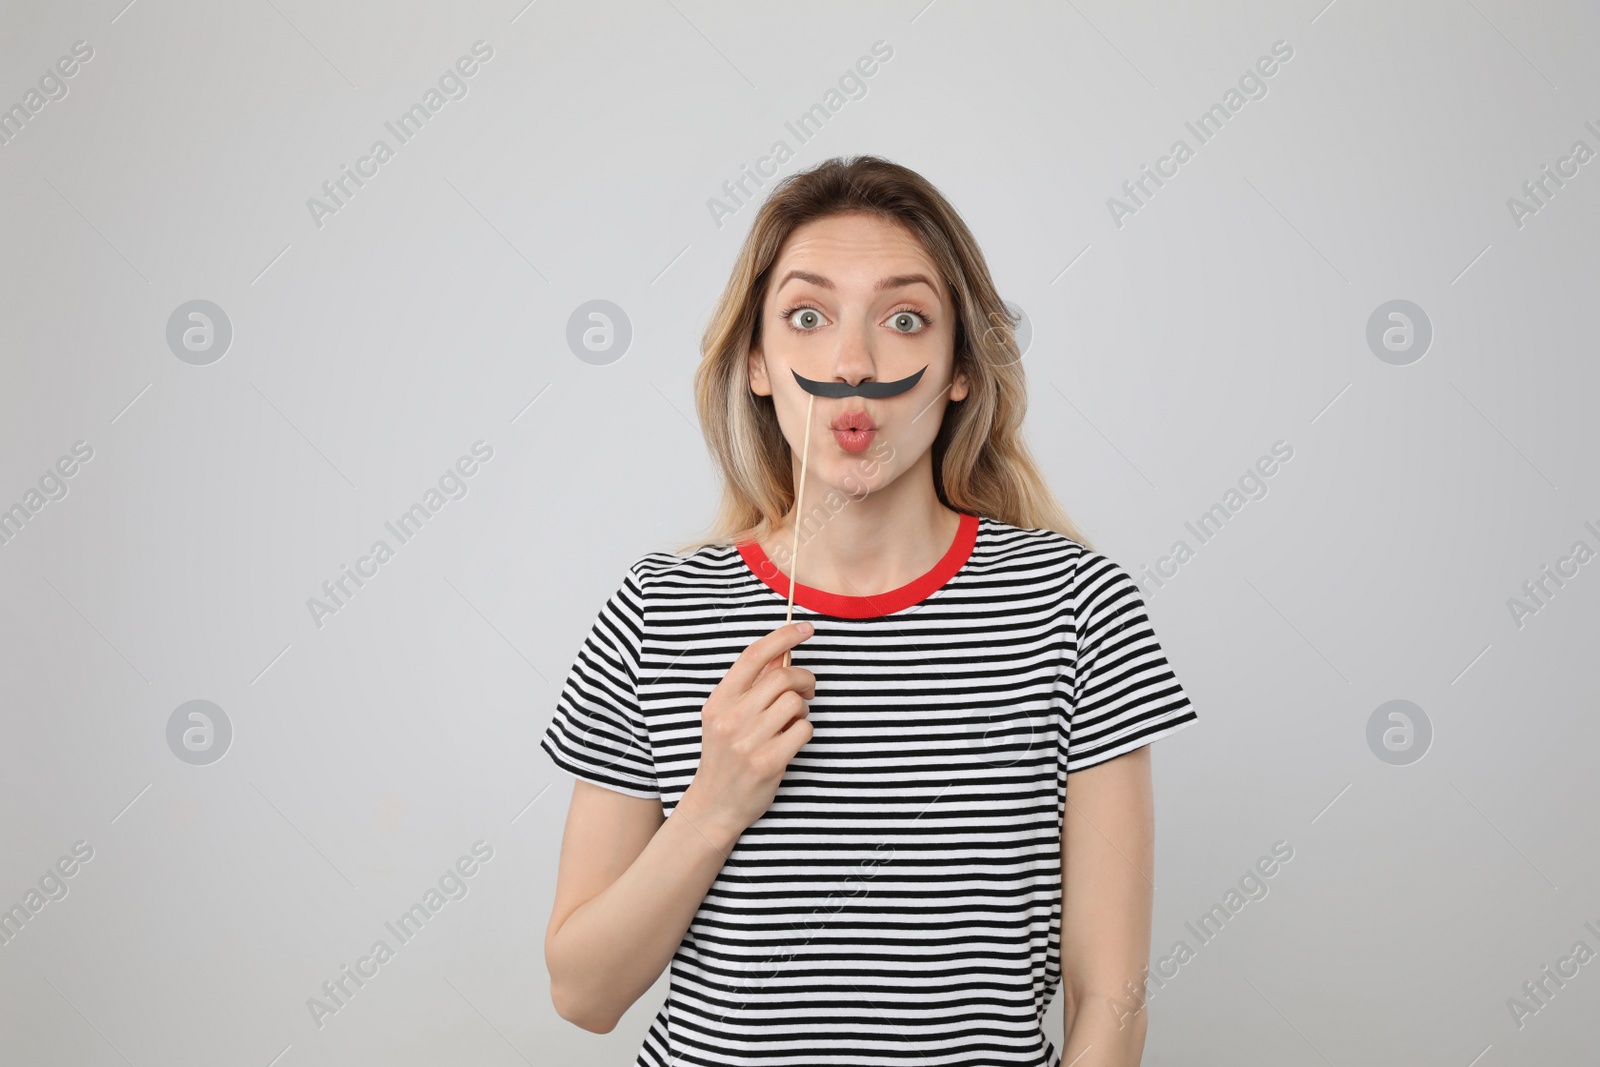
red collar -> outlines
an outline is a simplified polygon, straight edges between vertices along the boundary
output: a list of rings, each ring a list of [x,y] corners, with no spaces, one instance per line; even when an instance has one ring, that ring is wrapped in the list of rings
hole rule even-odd
[[[952,543],[941,559],[926,573],[897,588],[868,596],[838,594],[795,583],[794,604],[820,614],[845,618],[872,618],[888,615],[919,603],[944,586],[968,561],[975,543],[979,520],[976,515],[961,512],[958,529]],[[745,563],[757,578],[787,601],[789,594],[789,579],[768,557],[757,541],[747,541],[736,546]]]

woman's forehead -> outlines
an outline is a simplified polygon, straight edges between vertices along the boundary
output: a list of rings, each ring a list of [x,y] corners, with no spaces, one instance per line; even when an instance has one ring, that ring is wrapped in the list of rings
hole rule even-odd
[[[877,216],[854,214],[813,220],[796,228],[784,243],[775,262],[780,276],[795,267],[828,277],[838,283],[849,280],[848,275],[872,275],[877,272],[904,273],[914,270],[931,271],[934,265],[920,241],[901,224]],[[867,258],[873,260],[869,265],[861,262]]]

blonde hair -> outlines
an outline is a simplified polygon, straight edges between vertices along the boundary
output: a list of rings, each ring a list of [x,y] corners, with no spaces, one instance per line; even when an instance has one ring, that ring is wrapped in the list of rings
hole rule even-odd
[[[821,218],[848,213],[867,213],[900,223],[921,242],[954,296],[954,366],[968,377],[969,394],[947,406],[932,448],[934,487],[941,502],[953,510],[996,519],[1020,527],[1054,530],[1092,548],[1050,491],[1022,437],[1022,423],[1027,404],[1025,378],[1014,330],[1020,321],[1003,306],[980,248],[962,219],[932,184],[912,170],[874,155],[830,159],[782,179],[759,209],[702,338],[702,357],[694,378],[697,411],[707,446],[721,473],[721,497],[715,516],[700,539],[678,547],[674,553],[768,538],[795,503],[793,454],[781,431],[770,396],[757,396],[749,386],[748,357],[760,338],[760,311],[771,283],[770,270],[786,240],[799,225]]]

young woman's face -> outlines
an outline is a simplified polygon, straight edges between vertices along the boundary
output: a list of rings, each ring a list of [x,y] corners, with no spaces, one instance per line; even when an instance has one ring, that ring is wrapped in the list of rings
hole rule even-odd
[[[954,313],[938,270],[918,240],[896,222],[860,213],[818,219],[796,228],[779,253],[761,312],[760,345],[751,352],[749,374],[752,391],[773,397],[777,418],[798,464],[805,442],[808,395],[793,374],[824,384],[891,383],[922,373],[913,386],[890,397],[815,397],[806,478],[853,495],[880,490],[923,460],[938,433],[947,403],[966,397],[968,384],[963,374],[952,379],[954,356]]]

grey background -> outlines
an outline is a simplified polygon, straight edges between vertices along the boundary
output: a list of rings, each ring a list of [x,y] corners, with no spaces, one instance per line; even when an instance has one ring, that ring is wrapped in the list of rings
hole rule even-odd
[[[1102,549],[1140,576],[1278,440],[1295,455],[1148,603],[1201,722],[1155,748],[1158,851],[1153,963],[1182,938],[1196,954],[1152,995],[1148,1065],[1571,1064],[1597,1047],[1600,962],[1590,962],[1519,1029],[1506,1002],[1600,926],[1595,753],[1600,562],[1589,562],[1519,627],[1507,602],[1580,540],[1600,549],[1593,319],[1600,162],[1590,162],[1520,227],[1506,202],[1600,123],[1594,7],[1496,0],[1179,5],[911,3],[755,6],[705,3],[211,4],[8,4],[0,44],[0,106],[13,105],[79,39],[95,54],[0,153],[0,507],[11,507],[80,439],[94,455],[0,552],[4,741],[0,746],[0,908],[19,902],[78,840],[95,851],[0,955],[0,1062],[68,1064],[628,1063],[665,990],[664,980],[606,1037],[584,1033],[553,1014],[541,952],[570,782],[536,748],[561,680],[599,605],[633,558],[696,533],[715,501],[690,389],[701,329],[756,207],[715,224],[706,201],[782,138],[798,153],[781,174],[841,153],[876,152],[921,171],[952,199],[983,244],[1003,294],[1031,319],[1029,437],[1062,501]],[[495,51],[451,101],[320,229],[305,205],[480,38]],[[495,850],[451,901],[320,1029],[305,1006],[480,839]],[[336,615],[316,626],[306,605],[480,439],[494,456]],[[1366,345],[1368,316],[1396,298],[1424,308],[1434,339],[1421,360],[1392,366]],[[173,310],[202,298],[225,310],[234,336],[221,360],[194,366],[167,347]],[[590,299],[615,302],[633,330],[622,358],[596,366],[567,347],[568,316]],[[1369,717],[1397,698],[1421,707],[1433,731],[1424,759],[1393,766],[1368,747]],[[168,747],[168,719],[189,700],[214,701],[233,730],[223,758],[195,766]],[[1184,129],[1282,39],[1295,52],[1209,144]],[[1281,839],[1295,856],[1204,946],[1187,929]],[[894,54],[807,144],[785,129],[881,39]],[[1196,155],[1119,228],[1106,202],[1182,137]]]

